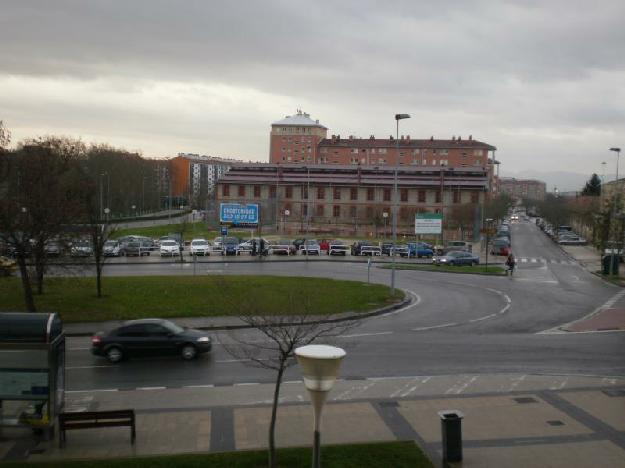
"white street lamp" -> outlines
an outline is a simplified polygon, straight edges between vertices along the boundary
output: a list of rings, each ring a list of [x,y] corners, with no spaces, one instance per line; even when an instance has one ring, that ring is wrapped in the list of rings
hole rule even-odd
[[[342,360],[346,354],[344,350],[340,348],[326,345],[308,345],[295,349],[295,354],[302,371],[304,378],[304,383],[310,395],[314,411],[314,429],[313,468],[320,468],[320,422],[322,409],[328,393],[332,388],[335,382],[340,366]]]
[[[611,147],[610,150],[616,152],[617,154],[616,171],[612,205],[612,216],[611,216],[609,229],[613,234],[613,224],[615,224],[616,206],[620,194],[619,189],[618,175],[620,154],[621,148],[619,147]],[[614,264],[613,259],[611,254],[610,261],[610,275],[614,275]],[[614,234],[610,236],[613,242],[613,246],[617,246],[615,247],[618,248],[618,242],[614,239],[618,234]],[[616,273],[618,274],[618,264]]]
[[[392,295],[395,291],[395,249],[397,240],[397,236],[398,198],[398,170],[400,153],[399,152],[399,121],[403,119],[410,119],[410,114],[395,114],[396,126],[396,152],[394,178],[394,195],[392,217],[392,231],[393,237],[392,254],[393,252],[392,260],[391,285]]]

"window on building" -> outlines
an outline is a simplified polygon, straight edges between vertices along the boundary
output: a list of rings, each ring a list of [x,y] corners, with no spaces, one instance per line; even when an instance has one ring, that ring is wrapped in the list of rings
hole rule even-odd
[[[269,188],[269,197],[272,198],[276,198],[276,187],[275,185],[271,185]]]
[[[352,187],[351,189],[350,187],[350,200],[357,200],[358,196],[358,190],[356,187]]]
[[[459,190],[455,190],[453,193],[453,203],[460,203],[461,199],[461,194]]]
[[[350,217],[352,218],[356,218],[357,216],[357,207],[355,206],[350,206]]]
[[[373,201],[375,198],[375,189],[371,187],[369,188],[367,188],[367,200],[369,201]]]
[[[259,186],[254,186],[253,190],[254,196],[255,198],[259,198],[261,195],[261,187]]]
[[[238,196],[241,197],[245,197],[245,186],[243,185],[239,185],[238,188]]]
[[[293,197],[293,187],[291,186],[286,186],[285,189],[285,198],[290,199]]]
[[[352,154],[356,154],[358,153],[358,149],[356,148],[351,148],[351,152]]]
[[[306,204],[302,204],[301,208],[302,214],[303,218],[304,217],[308,216],[308,205]]]
[[[410,212],[409,208],[405,207],[400,207],[399,211],[399,215],[400,219],[404,221],[408,220],[410,216]]]
[[[317,188],[317,199],[325,199],[325,189],[324,187],[321,187]]]
[[[302,186],[301,189],[301,198],[304,199],[308,199],[308,186]]]
[[[387,153],[387,149],[385,148],[380,148],[379,150],[378,148],[378,153],[381,154],[385,154]]]
[[[389,188],[384,188],[383,193],[383,200],[386,201],[391,201],[391,189]]]
[[[333,191],[333,199],[336,200],[340,200],[341,198],[341,189],[339,188],[334,188]]]
[[[418,202],[422,203],[426,202],[426,191],[424,190],[419,190],[418,193]]]
[[[228,184],[224,184],[222,187],[222,196],[229,196],[230,194],[230,187]]]
[[[408,200],[408,189],[403,188],[401,189],[400,190],[400,200],[403,202],[407,202]]]
[[[441,201],[441,194],[440,190],[436,190],[435,195],[436,193],[435,202],[436,203],[440,203]]]
[[[476,191],[472,191],[471,194],[471,203],[478,203],[479,199],[479,193]]]
[[[373,207],[371,206],[367,206],[366,209],[366,217],[369,221],[370,220],[373,218]]]
[[[341,214],[341,209],[340,205],[334,205],[333,208],[333,217],[335,218],[339,218]]]
[[[317,205],[316,208],[316,216],[323,217],[324,215],[325,208],[324,205]]]

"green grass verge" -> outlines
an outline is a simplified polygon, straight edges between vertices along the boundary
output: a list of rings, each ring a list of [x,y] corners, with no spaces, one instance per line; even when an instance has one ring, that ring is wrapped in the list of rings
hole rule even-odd
[[[415,270],[440,272],[463,273],[494,275],[502,276],[506,274],[506,270],[504,268],[497,266],[490,266],[486,267],[481,265],[477,266],[438,266],[427,264],[396,264],[395,268],[399,270]],[[378,268],[391,269],[393,265],[383,265]]]
[[[95,278],[47,278],[44,284],[44,295],[35,295],[35,302],[39,311],[58,312],[65,322],[97,321],[154,317],[167,318],[209,316],[236,316],[246,312],[261,315],[328,315],[350,311],[355,312],[366,312],[400,300],[404,294],[399,289],[392,298],[389,287],[382,285],[320,278],[257,276],[187,276],[103,277],[103,297],[96,298]],[[20,278],[0,278],[0,311],[25,311]]]
[[[37,467],[46,468],[173,468],[265,468],[267,464],[267,451],[244,451],[210,454],[172,455],[152,457],[114,458],[87,460],[42,462],[15,462],[3,463],[2,467],[11,468]],[[324,468],[377,468],[382,467],[405,468],[434,468],[432,464],[413,441],[399,442],[321,446],[321,463]],[[278,450],[278,465],[282,468],[309,468],[311,464],[311,448],[287,448]]]
[[[116,230],[110,237],[115,239],[129,235],[137,235],[144,236],[156,239],[174,233],[179,233],[183,227],[182,224],[167,224],[147,227],[122,229]],[[189,241],[195,238],[202,237],[207,239],[211,239],[220,235],[218,231],[208,229],[205,222],[199,221],[200,222],[189,223],[185,226],[184,239]],[[245,238],[250,237],[250,229],[246,230],[229,230],[229,235]]]

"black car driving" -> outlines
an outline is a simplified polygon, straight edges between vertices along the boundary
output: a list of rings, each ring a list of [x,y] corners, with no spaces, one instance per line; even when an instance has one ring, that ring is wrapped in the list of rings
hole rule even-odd
[[[119,327],[107,333],[99,332],[92,337],[92,354],[105,357],[112,363],[116,363],[128,357],[137,356],[172,355],[177,354],[181,355],[183,359],[188,360],[194,359],[198,354],[210,352],[212,346],[211,341],[206,332],[199,330],[183,328],[167,320],[159,319],[139,319],[125,322]]]

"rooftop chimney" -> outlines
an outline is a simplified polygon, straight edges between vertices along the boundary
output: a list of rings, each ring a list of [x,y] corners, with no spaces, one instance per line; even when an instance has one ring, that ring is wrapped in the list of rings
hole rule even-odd
[[[458,141],[461,141],[461,136],[458,136]]]
[[[452,141],[455,141],[456,137],[455,139],[455,136],[452,136]]]
[[[472,135],[469,135],[469,140],[472,140]]]
[[[430,138],[430,141],[434,141],[434,137],[432,135]]]

